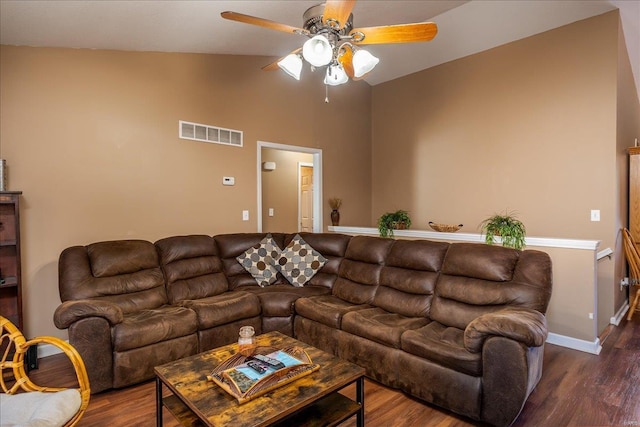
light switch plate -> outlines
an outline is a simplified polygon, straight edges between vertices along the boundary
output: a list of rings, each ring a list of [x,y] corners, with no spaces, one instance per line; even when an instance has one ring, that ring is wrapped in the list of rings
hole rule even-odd
[[[244,221],[248,221],[249,219],[249,210],[243,210],[242,213],[242,220]]]
[[[600,221],[600,210],[591,210],[591,220],[592,222],[596,222]]]
[[[223,177],[223,185],[230,186],[236,185],[235,184],[235,178],[233,177]]]

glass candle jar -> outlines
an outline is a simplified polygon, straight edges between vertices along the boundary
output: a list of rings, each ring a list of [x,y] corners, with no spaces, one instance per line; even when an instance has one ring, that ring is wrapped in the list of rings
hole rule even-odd
[[[244,355],[251,355],[256,346],[255,329],[251,326],[241,326],[239,333],[238,344],[239,348],[239,352]]]

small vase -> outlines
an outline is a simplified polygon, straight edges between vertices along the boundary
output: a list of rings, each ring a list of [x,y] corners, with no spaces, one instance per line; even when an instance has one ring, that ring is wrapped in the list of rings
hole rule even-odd
[[[338,210],[337,209],[333,209],[331,212],[331,217],[332,225],[335,226],[339,226],[340,216],[340,214]]]

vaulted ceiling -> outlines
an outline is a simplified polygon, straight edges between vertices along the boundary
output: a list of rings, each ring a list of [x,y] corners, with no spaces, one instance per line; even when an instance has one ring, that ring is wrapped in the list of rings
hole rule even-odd
[[[229,10],[272,20],[298,27],[302,27],[302,14],[307,8],[317,4],[320,0],[280,1],[144,1],[60,0],[32,1],[0,0],[0,44],[16,45],[150,51],[253,55],[280,57],[301,46],[304,37],[225,20],[220,17],[221,12]],[[618,8],[621,12],[623,29],[637,87],[640,94],[640,1],[636,0],[479,0],[403,1],[358,0],[353,10],[355,27],[396,24],[431,20],[438,25],[439,33],[432,42],[367,46],[368,50],[381,59],[375,70],[365,80],[374,85],[424,69]]]

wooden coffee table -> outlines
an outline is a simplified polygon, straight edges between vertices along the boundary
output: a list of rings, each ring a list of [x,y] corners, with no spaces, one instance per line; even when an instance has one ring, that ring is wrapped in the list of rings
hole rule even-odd
[[[216,366],[238,351],[237,344],[228,345],[156,367],[156,408],[157,426],[163,426],[162,409],[164,405],[184,426],[221,426],[248,427],[281,425],[285,426],[335,426],[356,414],[358,427],[364,426],[364,369],[278,332],[271,332],[257,337],[257,345],[281,348],[300,345],[309,355],[313,362],[320,365],[319,370],[246,403],[242,404],[214,383],[206,378]],[[352,400],[337,391],[356,382],[356,399]],[[163,384],[173,393],[163,399]]]

